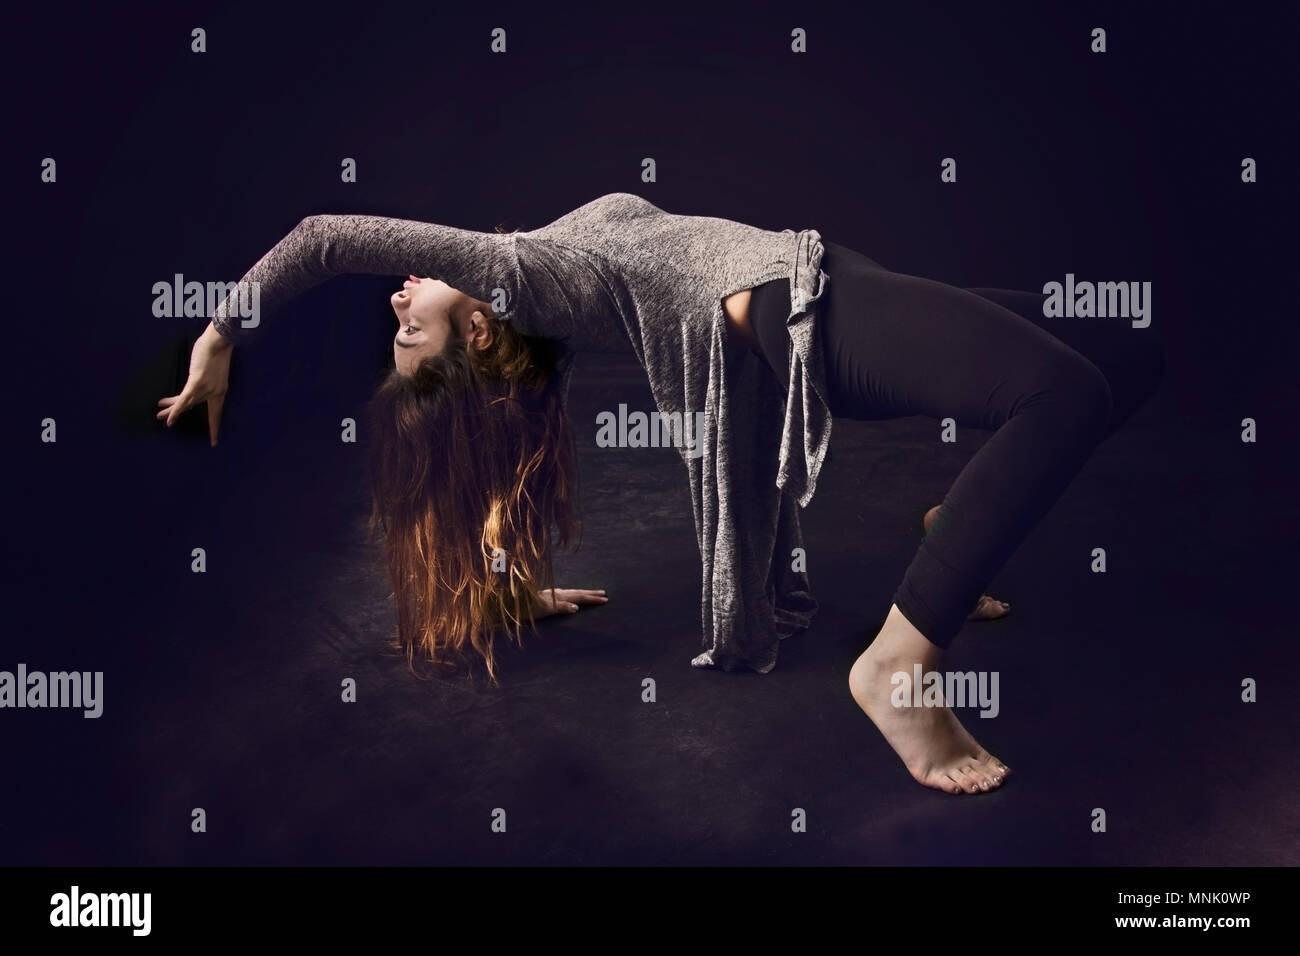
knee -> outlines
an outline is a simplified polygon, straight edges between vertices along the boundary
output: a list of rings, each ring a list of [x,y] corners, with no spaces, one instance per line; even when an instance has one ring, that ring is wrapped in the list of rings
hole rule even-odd
[[[1035,392],[1040,402],[1051,407],[1059,428],[1097,440],[1105,434],[1111,419],[1114,403],[1110,385],[1105,376],[1092,362],[1074,351],[1062,351],[1055,359],[1044,364],[1039,370],[1038,385]]]

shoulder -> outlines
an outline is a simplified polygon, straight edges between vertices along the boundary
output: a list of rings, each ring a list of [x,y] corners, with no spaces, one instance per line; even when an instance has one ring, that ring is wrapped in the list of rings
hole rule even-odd
[[[657,207],[644,198],[632,193],[624,192],[616,192],[604,195],[593,201],[606,207],[615,208],[640,209],[649,209],[659,211]]]
[[[662,215],[663,211],[642,197],[626,192],[615,192],[602,195],[580,206],[533,232],[543,236],[552,231],[558,231],[577,226],[624,221],[647,215]]]

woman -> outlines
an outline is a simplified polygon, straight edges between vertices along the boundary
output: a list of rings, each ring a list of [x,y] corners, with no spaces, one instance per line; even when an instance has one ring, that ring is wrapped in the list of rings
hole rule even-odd
[[[967,463],[936,512],[880,631],[850,670],[850,691],[920,783],[955,793],[983,792],[1001,786],[1009,769],[972,739],[948,708],[893,708],[891,674],[938,671],[942,653],[968,615],[998,616],[1006,607],[980,598],[983,587],[1069,482],[1097,443],[1149,395],[1159,374],[1159,355],[1135,336],[1111,343],[1107,372],[1025,317],[1041,316],[1041,297],[1027,293],[967,291],[887,269],[811,229],[771,231],[720,218],[670,214],[632,194],[601,196],[538,230],[492,235],[421,222],[363,216],[313,216],[304,220],[251,269],[242,282],[258,284],[263,315],[334,274],[359,273],[409,275],[391,302],[398,320],[393,371],[376,394],[372,437],[375,523],[383,528],[401,642],[409,652],[440,661],[469,647],[493,669],[490,631],[502,624],[518,638],[524,620],[606,601],[603,591],[549,589],[552,526],[562,547],[574,529],[572,440],[562,413],[575,353],[632,350],[646,371],[663,429],[686,463],[702,565],[702,650],[693,666],[770,671],[782,638],[808,627],[815,612],[797,509],[812,500],[834,417],[873,419],[922,414],[996,432]],[[184,410],[206,401],[211,438],[216,443],[232,345],[255,331],[234,315],[232,293],[195,346],[186,388],[158,404],[169,426]]]

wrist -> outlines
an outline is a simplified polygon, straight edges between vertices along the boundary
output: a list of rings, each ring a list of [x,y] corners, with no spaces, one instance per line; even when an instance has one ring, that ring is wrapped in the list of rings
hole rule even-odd
[[[201,337],[206,339],[209,345],[217,349],[229,350],[233,348],[234,343],[219,332],[214,323],[210,322]]]

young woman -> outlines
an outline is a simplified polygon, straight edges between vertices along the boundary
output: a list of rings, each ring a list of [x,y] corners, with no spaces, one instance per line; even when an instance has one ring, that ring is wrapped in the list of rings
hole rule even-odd
[[[362,273],[409,276],[391,301],[397,319],[393,369],[374,397],[372,427],[374,523],[384,531],[388,570],[397,605],[398,639],[410,655],[444,662],[469,649],[493,669],[492,634],[504,627],[515,639],[536,617],[605,602],[604,591],[551,588],[550,548],[565,546],[575,528],[573,442],[563,409],[576,353],[632,350],[648,375],[665,443],[675,444],[687,466],[702,567],[702,649],[693,666],[770,671],[782,638],[808,627],[817,608],[809,587],[797,509],[812,500],[835,417],[870,419],[925,415],[995,432],[964,467],[941,504],[926,515],[926,533],[877,636],[850,669],[849,690],[920,783],[954,793],[984,792],[1002,785],[1009,768],[973,740],[949,709],[891,707],[892,674],[939,671],[943,652],[967,617],[998,617],[1007,607],[980,595],[984,587],[1103,439],[1153,391],[1162,367],[1159,347],[1138,329],[1077,343],[1089,357],[1043,329],[1040,294],[963,289],[892,271],[810,229],[772,231],[721,218],[671,214],[630,193],[601,196],[539,229],[502,235],[368,215],[307,217],[244,276],[243,284],[258,283],[262,315],[335,274]],[[232,294],[194,347],[188,381],[180,394],[162,399],[158,416],[169,424],[187,409],[206,402],[212,443],[217,441],[232,346],[255,331],[234,314]]]

